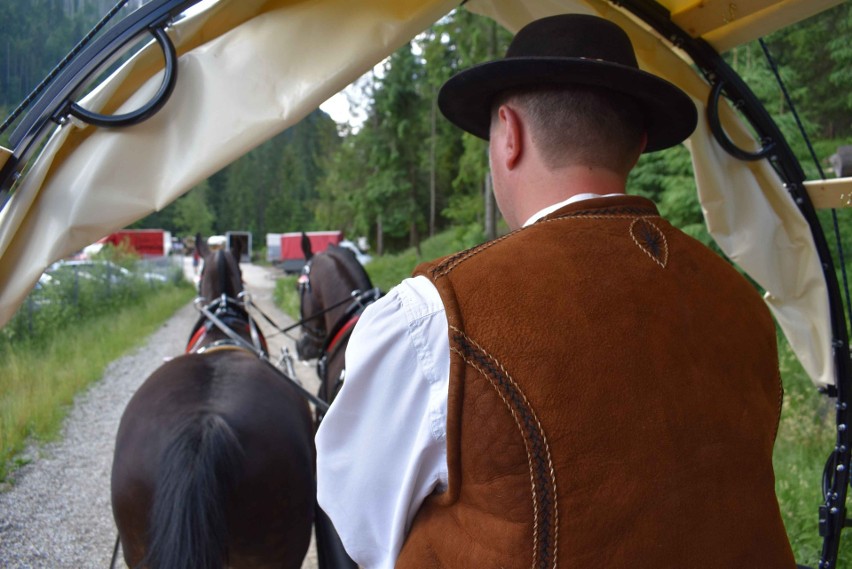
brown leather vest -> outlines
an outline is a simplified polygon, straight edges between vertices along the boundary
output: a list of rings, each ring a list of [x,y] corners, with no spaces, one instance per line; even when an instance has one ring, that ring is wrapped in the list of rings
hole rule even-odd
[[[429,497],[418,513],[397,562],[401,568],[713,568],[795,568],[777,503],[771,459],[782,399],[773,322],[760,296],[727,262],[659,217],[654,204],[640,197],[626,196],[585,201],[565,207],[533,225],[486,244],[417,268],[437,285],[448,314],[451,358],[447,429],[449,484],[447,492]]]

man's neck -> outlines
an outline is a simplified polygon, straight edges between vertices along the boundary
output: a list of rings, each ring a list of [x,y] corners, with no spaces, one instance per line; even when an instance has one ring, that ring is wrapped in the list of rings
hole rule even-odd
[[[560,202],[557,202],[540,210],[531,216],[522,226],[524,227],[531,225],[537,221],[550,214],[568,205],[582,201],[592,199],[604,197],[604,198],[624,196],[623,193],[604,194],[586,193],[580,193]]]
[[[526,220],[548,207],[563,202],[581,194],[591,194],[604,195],[625,193],[626,181],[624,176],[608,170],[581,166],[570,166],[562,169],[544,171],[530,180],[523,190],[525,197],[520,219]]]

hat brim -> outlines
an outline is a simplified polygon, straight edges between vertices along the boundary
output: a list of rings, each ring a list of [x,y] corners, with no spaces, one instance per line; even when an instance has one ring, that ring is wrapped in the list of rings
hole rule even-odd
[[[645,153],[677,145],[691,135],[697,123],[697,113],[694,103],[682,90],[663,79],[638,69],[604,61],[578,58],[540,57],[518,57],[483,63],[456,74],[443,85],[438,96],[438,106],[446,118],[462,129],[485,140],[489,139],[492,103],[495,96],[502,91],[525,86],[542,85],[587,85],[611,89],[635,99],[644,111],[648,140]]]

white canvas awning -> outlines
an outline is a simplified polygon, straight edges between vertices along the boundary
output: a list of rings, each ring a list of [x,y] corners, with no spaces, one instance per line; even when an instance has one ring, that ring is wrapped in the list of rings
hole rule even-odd
[[[57,127],[18,185],[0,216],[0,325],[8,321],[47,265],[163,207],[218,170],[295,123],[406,42],[457,6],[456,0],[220,0],[175,23],[168,31],[179,53],[176,91],[160,112],[144,123],[126,128],[99,128],[72,121]],[[766,300],[816,385],[833,385],[827,293],[810,230],[767,161],[744,163],[726,154],[715,141],[704,120],[686,143],[692,154],[698,189],[708,228],[726,254],[767,290]],[[489,16],[513,32],[535,18],[563,12],[585,12],[609,18],[624,28],[633,40],[640,66],[675,83],[691,95],[702,117],[710,88],[685,55],[630,14],[603,0],[470,0],[464,8]],[[659,0],[677,25],[723,51],[838,4],[840,0]],[[89,95],[82,106],[106,113],[127,112],[145,103],[161,84],[163,62],[158,45],[153,42]],[[722,106],[722,122],[730,138],[743,148],[757,148],[747,129],[727,107]]]

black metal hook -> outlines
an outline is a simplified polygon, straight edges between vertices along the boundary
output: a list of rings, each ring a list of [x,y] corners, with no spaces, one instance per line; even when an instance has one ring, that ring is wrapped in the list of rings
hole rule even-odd
[[[150,101],[141,107],[128,113],[117,115],[108,115],[92,112],[75,103],[71,103],[68,110],[69,114],[89,124],[101,127],[120,127],[133,125],[145,121],[159,111],[168,100],[174,89],[177,78],[177,59],[176,50],[169,36],[162,27],[153,27],[148,29],[162,49],[165,60],[164,79],[158,91]]]
[[[745,161],[756,161],[767,157],[774,150],[775,144],[773,140],[764,141],[764,146],[756,152],[751,152],[741,149],[733,143],[724,131],[722,127],[719,115],[719,105],[720,99],[725,83],[723,80],[719,79],[712,87],[707,107],[707,116],[711,132],[725,151],[736,158]]]

